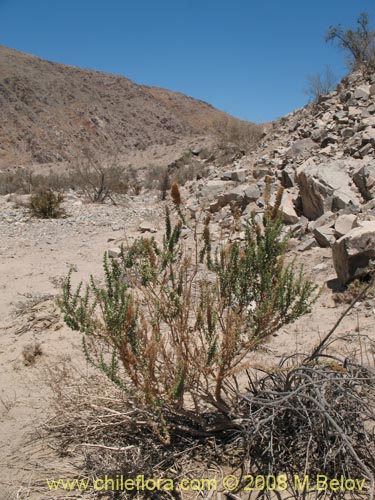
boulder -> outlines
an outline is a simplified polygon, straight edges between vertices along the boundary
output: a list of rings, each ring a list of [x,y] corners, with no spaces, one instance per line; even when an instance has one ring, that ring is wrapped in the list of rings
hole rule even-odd
[[[356,99],[363,99],[365,100],[369,98],[370,94],[370,86],[368,85],[363,85],[361,86],[360,86],[355,89],[353,97]]]
[[[316,247],[317,245],[316,239],[313,237],[309,237],[298,245],[297,250],[300,252],[304,252],[311,249],[312,248]]]
[[[284,223],[291,224],[296,224],[299,220],[299,216],[298,216],[294,207],[294,199],[293,194],[285,190],[283,193],[279,211],[280,210],[282,217]]]
[[[350,188],[351,179],[347,171],[348,166],[344,160],[337,160],[322,164],[317,165],[310,159],[303,163],[297,170],[297,182],[299,186],[302,203],[303,214],[309,219],[314,220],[321,216],[325,211],[337,211],[345,208],[358,206],[358,199],[357,194]]]
[[[242,170],[228,171],[223,174],[222,179],[223,180],[231,180],[237,182],[244,182],[246,179],[246,175],[247,171],[243,169]]]
[[[330,247],[334,244],[336,240],[335,237],[335,233],[333,228],[327,225],[323,226],[321,226],[314,229],[313,233],[316,240],[320,247],[327,248],[325,247]]]
[[[353,176],[353,180],[361,193],[365,200],[370,200],[374,197],[375,193],[375,161],[373,161],[368,164],[361,167]]]
[[[224,191],[228,186],[228,182],[223,180],[211,179],[213,180],[208,180],[202,188],[199,194],[199,197],[210,200],[213,200],[216,196]]]
[[[375,221],[369,221],[365,226],[354,228],[335,242],[332,248],[334,266],[339,280],[343,285],[347,284],[353,280],[365,276],[371,269],[375,261]]]
[[[295,171],[292,166],[288,166],[282,170],[281,173],[281,183],[283,187],[288,188],[293,187],[295,184]]]
[[[332,228],[336,219],[336,214],[330,211],[327,211],[321,216],[317,219],[308,223],[308,229],[309,231],[313,231],[317,228],[321,226],[326,225]]]
[[[355,223],[357,219],[357,216],[353,214],[343,214],[338,217],[336,221],[334,226],[335,234],[336,238],[340,238],[354,228]]]
[[[257,185],[255,184],[253,184],[249,186],[244,190],[245,199],[246,203],[250,203],[257,200],[260,196],[260,191]]]

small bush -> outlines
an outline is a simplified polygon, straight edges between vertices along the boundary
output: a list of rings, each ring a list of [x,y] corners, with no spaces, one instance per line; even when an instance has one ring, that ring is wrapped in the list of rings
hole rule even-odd
[[[64,197],[62,193],[55,194],[52,190],[42,190],[41,191],[31,196],[30,202],[29,206],[33,215],[39,218],[51,219],[52,218],[57,218],[63,215],[64,211],[61,206],[64,199]]]
[[[109,199],[114,202],[113,194],[126,194],[131,188],[135,194],[139,194],[140,188],[136,173],[132,167],[120,167],[118,163],[117,157],[107,159],[88,155],[81,159],[75,167],[71,169],[70,175],[74,180],[77,189],[81,189],[88,200],[94,203],[103,203]]]
[[[304,89],[304,93],[308,96],[311,102],[317,102],[321,96],[329,94],[334,88],[337,82],[337,78],[329,66],[325,66],[324,71],[317,73],[313,75],[309,74],[307,77],[308,86]]]
[[[264,218],[264,227],[260,228],[252,218],[247,229],[245,241],[222,246],[213,256],[208,218],[205,222],[202,242],[196,238],[196,251],[186,250],[180,239],[183,218],[178,186],[173,184],[173,202],[178,215],[174,226],[167,208],[165,233],[161,246],[153,239],[141,238],[123,250],[119,259],[110,261],[105,253],[104,260],[105,283],[100,287],[92,277],[84,292],[81,285],[74,291],[71,284],[71,274],[67,278],[59,304],[68,326],[82,333],[84,350],[88,361],[104,373],[147,413],[147,420],[153,419],[155,432],[168,443],[170,424],[183,425],[187,432],[207,433],[236,428],[237,408],[237,395],[233,388],[238,382],[237,378],[246,371],[248,354],[282,325],[290,322],[307,312],[315,299],[315,286],[304,278],[302,270],[296,272],[293,264],[286,266],[284,260],[285,242],[281,235],[281,222],[275,215],[277,211],[268,211]]]

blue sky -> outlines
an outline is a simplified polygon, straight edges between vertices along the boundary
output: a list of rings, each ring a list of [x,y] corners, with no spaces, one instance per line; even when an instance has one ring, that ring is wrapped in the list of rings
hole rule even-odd
[[[324,35],[329,25],[341,23],[345,27],[354,26],[359,13],[366,10],[375,26],[375,0],[367,0],[173,0],[0,0],[0,45],[4,45],[54,61],[123,75],[139,83],[158,86],[178,91],[206,101],[235,116],[253,121],[270,121],[306,104],[307,98],[303,91],[308,74],[315,74],[328,64],[340,78],[347,72],[343,53],[324,41]]]

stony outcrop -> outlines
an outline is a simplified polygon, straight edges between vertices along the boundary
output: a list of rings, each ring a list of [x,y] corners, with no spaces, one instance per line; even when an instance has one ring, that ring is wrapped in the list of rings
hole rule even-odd
[[[302,203],[302,210],[305,216],[313,220],[317,219],[327,211],[336,211],[347,208],[357,209],[359,204],[358,196],[351,187],[352,182],[347,170],[348,166],[346,162],[342,160],[338,160],[321,164],[316,164],[312,161],[308,160],[297,170],[297,182],[299,186]]]
[[[343,285],[347,284],[353,280],[365,276],[374,267],[375,261],[375,221],[369,221],[362,225],[351,230],[345,235],[335,242],[332,248],[334,266],[339,280]]]

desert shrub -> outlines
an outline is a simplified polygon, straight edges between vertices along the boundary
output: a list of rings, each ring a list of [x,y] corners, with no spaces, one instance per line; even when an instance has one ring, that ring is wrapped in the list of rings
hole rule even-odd
[[[81,284],[74,291],[69,273],[59,303],[68,327],[82,332],[84,349],[87,360],[117,384],[139,408],[144,408],[156,432],[163,441],[168,442],[170,425],[182,426],[186,432],[207,434],[237,427],[239,417],[235,387],[238,376],[246,370],[248,354],[280,326],[291,321],[307,312],[316,297],[314,284],[304,278],[302,270],[296,271],[293,265],[284,265],[285,242],[281,235],[281,221],[269,211],[264,218],[264,227],[260,228],[251,218],[243,242],[224,245],[212,255],[209,220],[205,220],[205,228],[202,242],[196,237],[195,253],[185,248],[181,240],[182,218],[181,197],[177,195],[178,188],[175,184],[172,194],[177,213],[174,225],[168,208],[166,214],[165,233],[161,245],[154,239],[140,238],[131,245],[123,248],[119,260],[110,260],[104,255],[104,283],[99,285],[92,276],[84,291]]]
[[[375,64],[375,31],[371,31],[369,28],[369,18],[367,13],[362,12],[357,19],[357,30],[350,29],[344,30],[341,25],[331,26],[326,34],[325,38],[326,42],[335,42],[337,46],[345,51],[348,57],[348,65],[350,69],[356,69],[362,65],[366,65],[371,68],[374,68]]]
[[[55,193],[50,190],[42,190],[32,195],[30,199],[29,207],[33,215],[39,218],[47,218],[45,219],[57,218],[63,215],[64,211],[61,206],[64,199],[63,193]]]
[[[0,195],[4,195],[14,193],[25,194],[29,194],[32,189],[32,173],[20,168],[13,171],[6,171],[0,172]]]
[[[164,200],[166,199],[168,189],[170,188],[171,183],[168,168],[163,166],[159,166],[153,165],[148,168],[145,177],[144,184],[147,189],[158,189],[161,193],[161,199]]]
[[[28,194],[42,190],[61,191],[74,186],[74,181],[68,173],[62,173],[50,172],[41,174],[37,174],[26,168],[20,168],[9,172],[0,172],[0,195],[11,194],[9,193]]]
[[[166,199],[168,190],[170,189],[173,182],[177,182],[179,186],[183,186],[186,182],[207,176],[208,171],[206,166],[202,162],[188,154],[184,154],[182,157],[172,163],[168,167],[158,166],[151,166],[147,171],[144,183],[147,188],[152,189],[156,189],[160,191],[162,200]]]
[[[214,129],[217,141],[219,147],[225,147],[228,145],[235,145],[244,153],[252,151],[259,143],[263,134],[263,126],[254,123],[229,117],[218,121],[214,125]]]
[[[310,101],[314,102],[318,101],[320,96],[328,95],[334,88],[337,82],[337,78],[334,74],[332,70],[329,66],[325,66],[324,70],[315,74],[309,74],[307,77],[307,86],[304,90],[304,93],[308,96]]]
[[[126,194],[131,188],[137,194],[140,186],[135,172],[132,167],[119,167],[117,157],[107,159],[90,155],[81,158],[75,167],[71,169],[70,175],[74,180],[76,188],[82,190],[87,199],[94,203],[104,203],[108,198],[114,203],[113,195],[118,194]]]

